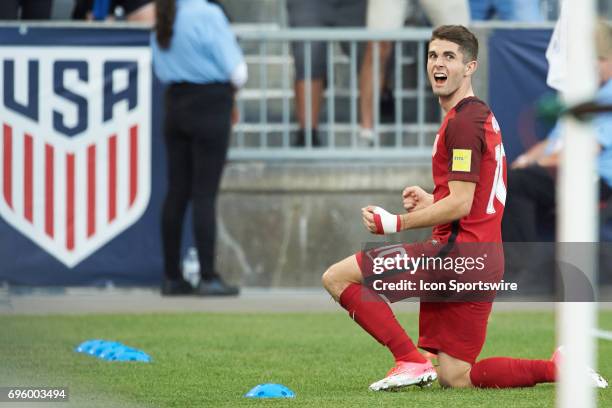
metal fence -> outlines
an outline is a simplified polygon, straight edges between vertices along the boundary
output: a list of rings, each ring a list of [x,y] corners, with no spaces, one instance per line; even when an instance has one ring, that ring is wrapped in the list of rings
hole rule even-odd
[[[431,145],[439,124],[439,110],[427,84],[425,69],[426,43],[432,32],[428,29],[407,29],[390,32],[373,32],[362,29],[281,29],[275,30],[249,29],[237,27],[237,35],[245,52],[250,74],[249,84],[240,92],[237,100],[241,119],[235,127],[230,154],[230,159],[294,159],[389,158],[428,157],[431,153]],[[365,146],[359,143],[359,89],[358,84],[360,57],[358,49],[369,41],[373,41],[373,113],[375,138],[372,146]],[[317,41],[324,42],[327,55],[327,84],[318,129],[322,137],[322,146],[314,147],[312,141],[311,103],[312,99],[312,44]],[[295,146],[295,136],[298,126],[295,116],[295,102],[293,89],[294,69],[290,48],[291,42],[304,42],[306,142],[304,147]],[[383,120],[380,110],[379,57],[380,41],[392,41],[394,54],[389,64],[392,81],[391,119]],[[348,51],[345,55],[340,50],[339,43],[347,44]]]

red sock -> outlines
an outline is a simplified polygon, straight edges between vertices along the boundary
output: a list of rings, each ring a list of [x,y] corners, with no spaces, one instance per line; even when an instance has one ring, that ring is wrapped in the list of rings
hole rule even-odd
[[[555,382],[555,365],[552,361],[546,360],[537,360],[519,359],[503,357],[495,357],[482,360],[473,365],[470,374],[471,383],[476,387],[485,388],[501,388],[530,387],[540,383]]]
[[[418,351],[410,338],[397,321],[389,305],[379,296],[374,292],[364,286],[357,284],[350,284],[342,293],[340,297],[340,305],[348,311],[350,316],[366,331],[379,342],[389,348],[393,355],[396,361],[407,361],[420,363],[424,363],[427,361]]]

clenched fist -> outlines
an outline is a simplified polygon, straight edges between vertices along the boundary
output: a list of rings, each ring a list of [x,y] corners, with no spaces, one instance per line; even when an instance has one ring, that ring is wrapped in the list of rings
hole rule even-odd
[[[433,195],[428,193],[419,186],[409,186],[404,189],[402,195],[403,201],[403,205],[404,209],[408,212],[419,210],[427,207],[433,204]]]

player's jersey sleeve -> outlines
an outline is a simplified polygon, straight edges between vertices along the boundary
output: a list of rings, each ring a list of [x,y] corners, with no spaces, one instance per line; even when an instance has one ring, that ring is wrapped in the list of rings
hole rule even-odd
[[[459,181],[478,182],[480,178],[480,172],[481,162],[483,154],[486,150],[485,133],[485,123],[488,116],[488,110],[484,104],[480,103],[469,103],[460,110],[453,119],[449,121],[446,131],[445,143],[448,153],[449,160],[448,177],[448,181]]]

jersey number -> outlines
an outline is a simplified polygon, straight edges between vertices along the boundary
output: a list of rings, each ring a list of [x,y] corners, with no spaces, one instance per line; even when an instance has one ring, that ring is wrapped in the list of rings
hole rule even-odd
[[[504,207],[505,205],[507,190],[503,178],[503,159],[505,155],[503,144],[498,144],[495,148],[496,167],[494,179],[493,184],[488,203],[487,210],[486,209],[487,214],[495,214],[496,212],[494,205],[495,198],[497,198]]]

